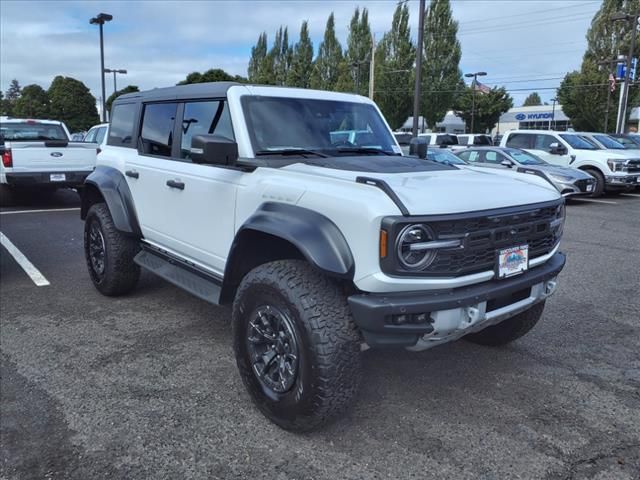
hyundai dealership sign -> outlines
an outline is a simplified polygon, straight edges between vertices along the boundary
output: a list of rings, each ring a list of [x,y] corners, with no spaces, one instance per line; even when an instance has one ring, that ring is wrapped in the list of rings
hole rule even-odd
[[[554,112],[551,107],[543,107],[538,106],[534,107],[516,107],[500,116],[500,123],[515,122],[525,122],[548,121],[552,120],[559,121],[566,121],[568,118],[557,105]]]

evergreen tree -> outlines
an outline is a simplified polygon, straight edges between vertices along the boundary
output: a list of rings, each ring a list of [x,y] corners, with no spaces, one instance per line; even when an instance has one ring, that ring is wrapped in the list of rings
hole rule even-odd
[[[291,63],[292,57],[291,48],[288,39],[288,29],[281,26],[276,34],[274,43],[268,55],[271,59],[269,64],[273,70],[271,74],[272,82],[268,82],[277,85],[285,85],[287,80],[288,73]]]
[[[6,99],[10,101],[10,102],[14,102],[20,97],[21,93],[21,87],[17,79],[13,79],[10,83],[10,85],[6,93]]]
[[[11,116],[12,112],[11,110],[11,106],[10,102],[6,99],[4,98],[4,94],[1,90],[0,93],[0,116]]]
[[[395,10],[390,31],[385,34],[377,46],[375,64],[375,82],[376,90],[374,98],[392,129],[398,129],[412,113],[413,97],[413,70],[415,58],[415,48],[411,41],[411,34],[409,24],[409,10],[407,4],[399,4]]]
[[[453,19],[449,0],[432,0],[425,14],[424,53],[423,63],[421,111],[425,118],[428,126],[432,128],[443,119],[447,111],[452,107],[455,96],[455,92],[459,84],[461,77],[459,66],[461,55],[461,47],[457,39],[458,23]]]
[[[311,82],[312,88],[327,90],[333,90],[337,82],[339,74],[340,66],[343,57],[342,48],[335,35],[335,19],[332,12],[327,21],[326,27],[323,40],[320,45],[318,55],[314,62],[313,72]]]
[[[111,113],[111,108],[114,100],[120,96],[124,94],[136,92],[140,92],[138,86],[132,85],[128,85],[128,86],[111,94],[107,99],[105,103],[106,103],[106,110]]]
[[[295,87],[310,88],[310,83],[313,64],[313,45],[309,35],[307,21],[304,21],[301,26],[300,37],[293,50],[291,65],[288,74],[287,81],[287,85]]]
[[[368,12],[366,8],[362,10],[362,15],[357,7],[351,19],[347,44],[346,58],[348,63],[352,68],[352,76],[353,86],[350,90],[362,95],[368,95],[369,75],[372,44],[372,37],[368,17]]]
[[[50,102],[47,92],[38,85],[32,84],[22,88],[20,97],[15,102],[13,109],[13,116],[25,118],[46,119],[49,117],[49,106]]]
[[[272,63],[267,51],[267,36],[264,31],[259,37],[256,45],[252,47],[248,70],[248,79],[250,83],[265,84],[274,84]]]
[[[332,89],[333,90],[338,92],[351,93],[355,93],[354,74],[355,67],[349,63],[346,57],[343,57],[338,66],[337,79],[335,84]]]
[[[496,125],[501,115],[509,110],[513,105],[512,99],[504,87],[491,89],[488,93],[483,93],[476,91],[475,100],[474,132],[469,133],[483,133],[490,132],[492,128]],[[453,108],[456,114],[464,120],[470,130],[473,104],[473,89],[470,87],[465,87],[455,98]]]
[[[587,48],[579,71],[569,72],[561,83],[557,96],[564,112],[577,130],[604,131],[608,90],[608,80],[610,69],[598,63],[610,59],[620,54],[627,55],[631,36],[631,22],[621,21],[613,22],[610,17],[613,13],[622,12],[633,14],[640,11],[640,0],[603,0],[601,7],[592,20],[591,26],[587,34]],[[608,130],[612,132],[615,126],[618,102],[621,88],[617,88],[615,92],[611,94],[608,123]],[[640,89],[636,86],[631,86],[629,93],[629,105],[634,105],[639,99]],[[627,108],[628,115],[631,109]]]
[[[86,130],[99,122],[98,112],[96,106],[96,99],[91,94],[88,88],[80,81],[70,77],[56,76],[48,90],[50,102],[50,114],[53,119],[59,120],[65,122],[70,131],[81,131]]]
[[[538,106],[542,105],[542,102],[540,97],[538,93],[537,92],[533,92],[524,100],[523,105],[524,106]]]

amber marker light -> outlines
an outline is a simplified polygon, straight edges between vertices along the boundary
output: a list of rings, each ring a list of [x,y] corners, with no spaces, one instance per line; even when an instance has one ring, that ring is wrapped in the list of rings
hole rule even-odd
[[[380,253],[380,258],[386,258],[387,254],[387,246],[388,234],[386,230],[380,230],[380,250],[379,255]]]

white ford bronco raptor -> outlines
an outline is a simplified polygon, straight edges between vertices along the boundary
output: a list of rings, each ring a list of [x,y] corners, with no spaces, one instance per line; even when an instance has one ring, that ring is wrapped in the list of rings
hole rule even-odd
[[[501,345],[521,337],[537,323],[566,260],[558,250],[565,217],[564,201],[554,187],[539,177],[511,178],[402,155],[387,123],[372,100],[355,95],[308,90],[211,82],[122,95],[114,102],[107,142],[83,190],[81,215],[85,222],[85,253],[90,276],[97,289],[105,295],[122,295],[134,289],[142,267],[213,304],[231,304],[235,356],[243,382],[258,408],[280,427],[300,431],[315,428],[344,409],[357,391],[362,347],[422,350],[463,337],[484,345]]]

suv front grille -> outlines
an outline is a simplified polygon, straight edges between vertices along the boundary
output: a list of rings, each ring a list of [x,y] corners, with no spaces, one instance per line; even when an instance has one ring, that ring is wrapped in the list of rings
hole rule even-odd
[[[550,206],[501,215],[490,215],[465,219],[428,222],[439,239],[461,238],[464,248],[452,250],[439,250],[435,259],[422,273],[439,276],[460,276],[494,269],[499,249],[526,244],[529,246],[529,260],[550,253],[559,240],[550,227],[550,222],[555,219],[557,206]]]
[[[586,190],[587,185],[594,184],[596,180],[590,179],[582,179],[575,182],[574,181],[575,186],[582,192],[585,192]]]
[[[636,173],[640,172],[640,159],[632,159],[627,162],[626,161],[626,166],[625,170],[629,173]]]

